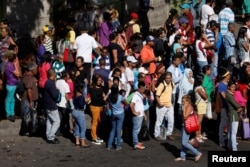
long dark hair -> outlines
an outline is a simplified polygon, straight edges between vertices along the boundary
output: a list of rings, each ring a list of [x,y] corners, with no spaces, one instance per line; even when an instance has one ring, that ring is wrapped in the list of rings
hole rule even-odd
[[[96,75],[93,75],[92,82],[92,86],[95,87],[97,86],[98,79],[101,78],[102,78],[102,76],[98,74],[94,74]]]
[[[245,35],[246,31],[247,33],[247,28],[245,27],[241,27],[239,30],[237,38],[237,45],[236,43],[237,47],[238,48],[239,48],[238,44],[238,40],[242,38],[244,39]]]
[[[201,73],[199,74],[195,77],[194,88],[194,90],[197,86],[201,86],[204,78],[204,74]]]
[[[109,99],[111,103],[116,103],[118,99],[119,93],[119,86],[117,84],[113,84],[111,88],[111,92],[109,96]]]

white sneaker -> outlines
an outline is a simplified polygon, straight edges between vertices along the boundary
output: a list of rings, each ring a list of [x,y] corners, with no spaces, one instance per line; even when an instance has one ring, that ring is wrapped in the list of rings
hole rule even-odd
[[[97,138],[96,141],[100,143],[103,143],[105,141],[103,139]]]
[[[92,143],[98,145],[102,145],[100,144],[102,143],[97,140],[93,140]]]

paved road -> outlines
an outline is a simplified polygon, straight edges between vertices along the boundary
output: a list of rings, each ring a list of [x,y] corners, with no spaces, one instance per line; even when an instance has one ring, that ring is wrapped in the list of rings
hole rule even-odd
[[[88,149],[75,147],[73,142],[67,138],[59,137],[61,143],[58,145],[50,145],[46,143],[46,141],[38,137],[22,137],[15,134],[11,135],[0,135],[0,158],[1,166],[12,167],[42,167],[46,166],[75,167],[81,166],[92,167],[117,167],[115,166],[124,167],[166,167],[183,167],[184,164],[187,167],[207,167],[207,151],[224,150],[218,147],[212,140],[208,140],[204,143],[200,145],[200,150],[203,154],[201,161],[195,164],[192,159],[185,162],[174,162],[174,158],[179,155],[180,143],[180,133],[177,129],[175,132],[177,140],[173,141],[163,141],[159,142],[152,139],[144,143],[147,148],[144,150],[133,150],[128,144],[124,143],[122,145],[122,150],[118,151],[115,150],[107,151],[104,142],[101,146],[94,145],[88,141],[88,143],[92,147]],[[239,150],[250,150],[250,143],[247,141],[239,141]],[[9,124],[5,121],[0,121],[0,128],[2,124]]]

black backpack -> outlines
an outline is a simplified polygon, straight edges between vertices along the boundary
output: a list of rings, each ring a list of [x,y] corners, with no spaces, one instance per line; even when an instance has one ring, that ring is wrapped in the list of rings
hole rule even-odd
[[[139,135],[139,139],[143,141],[147,141],[150,140],[149,135],[149,131],[148,127],[144,124],[141,128]]]
[[[20,79],[17,85],[15,93],[17,96],[18,100],[21,100],[21,98],[24,93],[26,89],[24,83],[22,79]]]

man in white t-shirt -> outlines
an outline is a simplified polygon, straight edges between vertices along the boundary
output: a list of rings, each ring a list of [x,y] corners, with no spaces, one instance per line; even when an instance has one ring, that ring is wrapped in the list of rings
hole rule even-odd
[[[67,76],[65,72],[62,72],[62,78],[56,81],[56,86],[59,91],[61,94],[61,100],[58,104],[57,102],[58,110],[60,115],[61,123],[60,128],[57,134],[59,135],[60,133],[65,134],[66,130],[66,126],[68,125],[69,120],[67,115],[66,114],[66,110],[68,99],[69,101],[68,94],[70,93],[70,89],[68,83],[67,85],[66,80]]]
[[[90,82],[91,75],[92,61],[92,52],[94,48],[98,54],[99,55],[100,55],[98,45],[96,41],[92,36],[88,35],[88,29],[86,26],[82,26],[80,27],[81,33],[81,35],[77,37],[75,41],[74,46],[73,48],[75,49],[77,53],[76,52],[76,57],[83,57],[84,59],[84,71],[85,69],[87,74],[88,74],[87,78]]]
[[[138,137],[138,135],[140,131],[142,125],[143,119],[143,118],[147,119],[144,110],[144,102],[143,104],[144,94],[143,96],[145,89],[145,83],[143,82],[139,82],[138,85],[138,89],[134,94],[131,102],[130,105],[131,110],[133,115],[132,122],[133,126],[132,133],[133,144],[135,149],[145,149],[145,145],[144,147],[143,144],[139,142]]]
[[[128,67],[125,68],[125,75],[127,79],[127,88],[125,97],[127,97],[131,91],[133,87],[133,84],[135,79],[133,70],[136,65],[137,61],[134,56],[129,56],[127,57]]]
[[[201,27],[205,30],[207,26],[207,24],[209,21],[211,16],[215,13],[213,8],[212,7],[213,3],[214,5],[214,0],[208,0],[205,2],[207,3],[203,5],[201,9],[201,19],[200,21]]]

